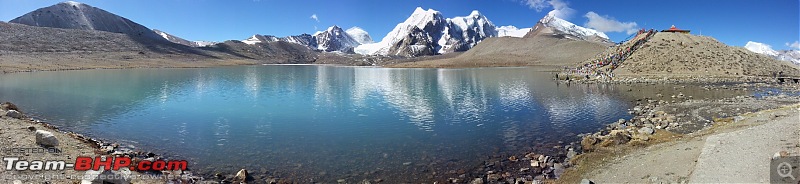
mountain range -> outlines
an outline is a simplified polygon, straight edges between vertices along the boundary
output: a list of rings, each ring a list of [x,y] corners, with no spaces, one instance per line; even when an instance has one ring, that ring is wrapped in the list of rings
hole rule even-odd
[[[396,55],[413,57],[417,56],[441,54],[468,50],[486,38],[506,36],[515,37],[522,37],[528,34],[539,34],[530,32],[535,31],[549,34],[568,35],[564,38],[604,42],[609,42],[608,37],[601,32],[578,26],[565,20],[555,17],[553,11],[541,19],[534,28],[519,29],[513,26],[505,26],[497,27],[485,16],[475,9],[468,16],[449,18],[444,18],[441,12],[431,9],[425,10],[419,6],[408,19],[398,25],[379,42],[371,44],[364,44],[356,47],[356,53],[371,55]]]
[[[795,63],[800,65],[800,50],[783,50],[777,51],[772,49],[770,45],[765,44],[757,42],[750,41],[743,47],[750,51],[768,56],[779,60],[788,61]]]
[[[535,31],[546,33],[561,34],[568,38],[583,40],[607,41],[608,37],[601,32],[581,27],[554,16],[550,13],[539,21],[535,27],[519,29],[513,26],[505,26],[497,27],[485,16],[475,9],[467,16],[444,18],[441,12],[431,9],[425,9],[418,7],[404,22],[400,23],[379,42],[375,43],[369,33],[358,27],[353,27],[345,30],[335,25],[313,34],[304,34],[282,37],[257,34],[240,41],[250,45],[282,41],[301,45],[313,50],[329,52],[357,53],[367,55],[391,55],[411,57],[467,51],[486,38],[507,36],[516,37],[522,37]],[[93,30],[126,34],[151,39],[162,39],[175,43],[192,47],[203,47],[216,45],[220,43],[201,41],[190,41],[156,29],[151,29],[125,18],[95,7],[72,1],[68,1],[47,7],[41,8],[14,19],[9,22],[33,26],[72,29]]]

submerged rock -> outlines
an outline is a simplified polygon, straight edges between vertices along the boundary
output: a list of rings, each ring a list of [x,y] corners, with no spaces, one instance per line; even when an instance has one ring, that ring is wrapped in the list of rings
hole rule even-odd
[[[42,130],[36,130],[35,135],[35,140],[36,144],[37,144],[50,147],[59,145],[59,141],[57,139],[51,132]]]

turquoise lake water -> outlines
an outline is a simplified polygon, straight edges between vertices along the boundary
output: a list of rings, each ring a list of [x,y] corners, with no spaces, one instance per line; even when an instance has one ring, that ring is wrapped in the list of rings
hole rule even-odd
[[[401,69],[299,65],[272,65],[185,69],[139,69],[20,73],[0,75],[0,100],[15,102],[25,112],[62,128],[105,140],[132,145],[139,149],[162,153],[171,158],[190,159],[190,168],[206,173],[234,172],[242,168],[284,177],[302,178],[306,181],[334,182],[342,177],[354,182],[366,178],[382,178],[390,182],[426,180],[443,173],[474,168],[491,156],[524,153],[529,151],[548,152],[564,145],[558,143],[578,140],[577,134],[597,131],[606,124],[629,116],[626,110],[634,105],[628,87],[612,85],[572,85],[556,84],[549,73],[526,68],[426,69]]]

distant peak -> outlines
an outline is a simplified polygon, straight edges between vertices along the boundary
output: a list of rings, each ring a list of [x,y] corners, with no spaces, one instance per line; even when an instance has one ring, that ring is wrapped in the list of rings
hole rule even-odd
[[[477,10],[473,10],[469,16],[473,17],[477,17],[481,16],[481,13]]]
[[[434,14],[438,13],[438,11],[431,9],[424,10],[422,7],[417,7],[414,12],[413,14]]]
[[[414,12],[414,13],[421,12],[419,13],[426,11],[421,7],[416,7],[415,11]]]
[[[553,10],[553,11],[548,12],[546,16],[541,19],[541,22],[546,23],[551,21],[556,18],[558,17],[556,17],[556,13],[555,11],[557,10]]]
[[[79,2],[73,1],[64,1],[66,2],[62,2],[62,4],[65,4],[73,6],[77,6],[84,5],[84,4]]]

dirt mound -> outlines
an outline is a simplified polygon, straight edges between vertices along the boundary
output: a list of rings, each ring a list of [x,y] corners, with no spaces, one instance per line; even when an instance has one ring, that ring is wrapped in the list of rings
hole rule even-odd
[[[541,66],[565,66],[586,60],[607,48],[607,46],[594,42],[575,40],[553,36],[541,35],[530,38],[498,37],[488,38],[482,41],[473,48],[453,58],[427,60],[423,61],[403,63],[390,66],[393,67],[479,67],[502,66],[530,66],[534,65]]]
[[[743,48],[728,46],[708,36],[699,36],[687,34],[658,32],[620,64],[620,66],[613,72],[618,75],[631,76],[652,76],[663,77],[696,76],[715,77],[770,76],[781,72],[785,75],[792,76],[800,76],[797,66],[785,61],[776,60],[747,50]]]

